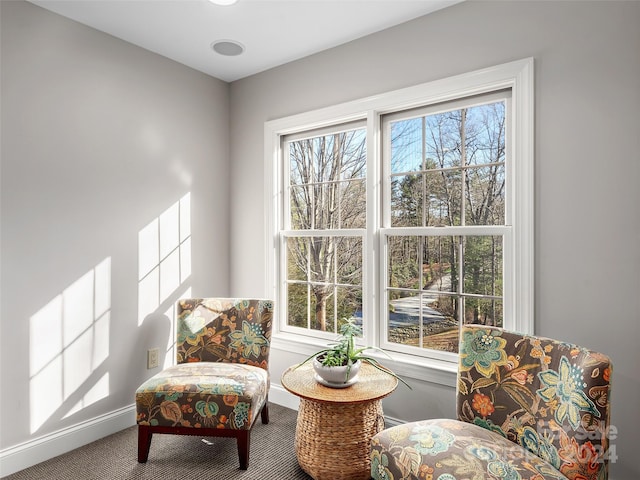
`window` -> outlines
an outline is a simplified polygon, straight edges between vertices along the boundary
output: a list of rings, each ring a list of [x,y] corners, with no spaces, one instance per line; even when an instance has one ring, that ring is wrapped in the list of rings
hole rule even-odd
[[[382,116],[384,188],[382,229],[384,277],[385,347],[392,350],[411,352],[413,348],[457,352],[459,327],[463,322],[503,326],[503,301],[504,269],[504,242],[510,230],[506,215],[506,173],[509,157],[507,149],[508,115],[510,111],[510,90]]]
[[[342,320],[353,317],[363,325],[365,342],[395,353],[395,358],[440,362],[456,362],[458,327],[464,323],[483,323],[532,333],[533,319],[533,109],[532,60],[528,59],[267,123],[265,129],[267,193],[266,215],[268,224],[267,284],[279,311],[275,336],[301,343],[334,338]]]
[[[286,286],[286,327],[299,327],[312,331],[339,332],[338,320],[351,317],[362,311],[362,252],[366,229],[366,130],[362,123],[356,126],[337,128],[284,137],[283,166],[287,181],[285,185],[283,227],[281,234],[281,254],[284,258],[281,274]]]

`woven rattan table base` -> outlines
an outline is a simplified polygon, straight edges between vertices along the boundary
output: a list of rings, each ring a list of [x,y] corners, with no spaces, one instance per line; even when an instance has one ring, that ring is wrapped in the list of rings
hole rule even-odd
[[[373,436],[384,428],[384,420],[381,400],[395,390],[398,382],[396,378],[367,364],[363,364],[358,375],[358,382],[347,388],[329,388],[320,384],[315,380],[312,366],[308,363],[303,365],[293,366],[282,374],[281,383],[288,391],[300,397],[300,404],[298,413],[295,444],[297,458],[301,468],[316,480],[370,480],[370,442]]]
[[[337,404],[301,399],[298,414],[295,444],[298,461],[302,469],[316,480],[367,480],[371,479],[369,452],[371,438],[385,427],[381,400],[375,400],[350,404]]]

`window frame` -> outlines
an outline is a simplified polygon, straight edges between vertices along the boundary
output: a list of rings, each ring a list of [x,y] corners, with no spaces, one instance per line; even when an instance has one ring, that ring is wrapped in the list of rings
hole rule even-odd
[[[287,240],[291,238],[306,238],[311,239],[340,237],[361,239],[363,252],[367,234],[367,229],[354,226],[331,228],[309,229],[295,228],[291,224],[291,206],[289,201],[282,201],[282,208],[283,215],[280,231],[280,247],[279,252],[287,251]],[[343,123],[333,126],[304,131],[289,135],[281,136],[283,154],[282,163],[282,182],[283,198],[290,199],[292,190],[301,186],[299,185],[291,185],[291,164],[288,160],[288,146],[295,142],[348,132],[362,131],[366,134],[366,123],[362,120],[354,122]],[[281,322],[280,327],[281,331],[302,335],[307,335],[310,330],[290,325],[286,322]],[[336,335],[335,330],[331,332],[313,331],[314,335],[321,338],[333,340]],[[283,288],[296,283],[285,275],[282,282]],[[363,261],[362,275],[359,287],[364,291],[365,289],[363,282],[364,274],[364,261]],[[280,265],[281,272],[285,272],[288,267],[284,263]],[[340,180],[338,182],[351,182],[356,179]],[[311,285],[312,281],[308,279],[304,284]],[[366,187],[366,176],[359,181],[364,181]],[[337,284],[333,283],[333,288],[338,288]],[[334,295],[333,302],[338,299]],[[286,299],[286,293],[281,297]],[[310,309],[310,303],[306,307]],[[346,284],[341,287],[348,287]]]
[[[283,161],[283,136],[364,120],[366,124],[367,166],[367,234],[364,242],[363,263],[363,318],[379,318],[384,288],[381,260],[383,244],[380,231],[382,227],[382,168],[370,168],[382,164],[382,116],[396,112],[507,89],[511,91],[511,116],[507,138],[511,140],[511,166],[506,172],[508,184],[514,192],[506,200],[505,208],[511,210],[511,228],[512,242],[506,242],[504,254],[513,267],[513,282],[504,289],[504,328],[524,333],[534,333],[534,105],[533,58],[528,58],[365,98],[265,122],[264,126],[265,178],[265,295],[275,299],[275,317],[280,319],[273,331],[274,346],[296,353],[311,354],[317,346],[326,344],[326,336],[291,333],[282,328],[283,280],[279,275],[282,260],[279,252],[280,234],[283,227],[285,183]],[[451,375],[456,369],[457,354],[424,357],[394,351],[389,366],[404,375],[451,385],[453,381]],[[381,346],[383,322],[372,322],[366,326],[363,343]]]

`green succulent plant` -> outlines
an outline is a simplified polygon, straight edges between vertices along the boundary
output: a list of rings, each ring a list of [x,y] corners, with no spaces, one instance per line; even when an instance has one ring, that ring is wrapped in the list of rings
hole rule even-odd
[[[410,389],[412,388],[407,382],[390,370],[384,367],[374,358],[365,354],[366,351],[373,350],[378,351],[391,358],[386,352],[379,348],[371,346],[356,348],[356,338],[362,337],[362,328],[358,325],[356,325],[354,319],[345,319],[340,328],[339,336],[336,342],[328,347],[316,352],[308,357],[302,362],[295,367],[297,368],[315,358],[324,366],[332,367],[347,366],[345,381],[349,376],[351,366],[359,360],[367,363],[379,370],[396,378]]]

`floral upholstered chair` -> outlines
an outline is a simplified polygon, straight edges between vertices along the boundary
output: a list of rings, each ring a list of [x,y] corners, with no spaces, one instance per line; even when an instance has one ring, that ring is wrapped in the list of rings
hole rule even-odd
[[[609,455],[608,435],[611,362],[606,356],[577,346],[544,338],[516,334],[498,328],[468,325],[461,329],[457,391],[457,420],[436,419],[412,422],[387,429],[374,436],[371,443],[371,473],[374,480],[426,479],[437,480],[487,479],[524,480],[565,479],[574,480],[606,480]]]
[[[142,384],[135,393],[138,430],[138,462],[147,462],[153,433],[232,437],[236,438],[241,469],[247,469],[251,429],[259,413],[264,424],[269,422],[267,402],[269,386],[268,362],[272,324],[273,303],[269,300],[208,298],[180,300],[177,305],[177,365],[167,368]]]

